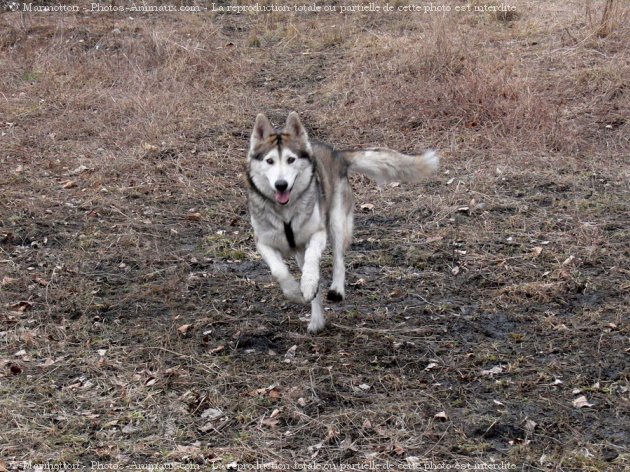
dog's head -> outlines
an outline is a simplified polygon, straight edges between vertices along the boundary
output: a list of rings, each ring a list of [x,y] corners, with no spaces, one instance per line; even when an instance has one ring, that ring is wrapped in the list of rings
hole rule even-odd
[[[291,112],[288,116],[283,130],[275,130],[264,114],[257,115],[250,141],[248,156],[250,178],[258,190],[270,199],[281,205],[285,205],[291,202],[291,195],[301,193],[309,184],[313,173],[312,150],[307,133],[296,112]]]

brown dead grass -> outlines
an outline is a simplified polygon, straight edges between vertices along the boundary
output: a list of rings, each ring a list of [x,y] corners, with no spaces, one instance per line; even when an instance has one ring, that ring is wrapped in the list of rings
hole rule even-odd
[[[624,416],[627,372],[621,347],[627,338],[628,262],[630,68],[628,7],[615,1],[616,15],[603,15],[604,2],[519,2],[517,14],[325,14],[95,15],[0,15],[0,159],[2,195],[0,202],[0,456],[11,461],[102,463],[128,465],[135,461],[222,468],[231,463],[384,463],[509,461],[530,470],[621,470],[628,465]],[[242,181],[243,162],[252,118],[262,110],[278,125],[290,110],[299,110],[312,135],[340,146],[379,144],[411,152],[432,146],[444,155],[442,173],[424,185],[377,188],[360,177],[354,180],[358,203],[374,203],[375,211],[357,211],[356,244],[348,256],[350,300],[328,312],[332,328],[318,337],[304,335],[303,309],[285,303],[253,249]],[[578,411],[571,404],[576,387],[596,406]],[[284,363],[285,353],[296,345],[295,356]],[[501,375],[480,374],[501,365]],[[524,426],[529,418],[538,424],[532,431]]]

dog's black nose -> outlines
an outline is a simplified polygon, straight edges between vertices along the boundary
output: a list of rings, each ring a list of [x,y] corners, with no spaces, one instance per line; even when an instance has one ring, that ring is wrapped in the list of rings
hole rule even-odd
[[[278,191],[283,192],[288,188],[288,184],[287,181],[283,180],[279,180],[275,182],[275,187]]]

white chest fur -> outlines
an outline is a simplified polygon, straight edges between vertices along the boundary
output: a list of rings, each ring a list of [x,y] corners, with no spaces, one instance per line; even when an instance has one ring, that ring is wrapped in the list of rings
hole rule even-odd
[[[251,220],[258,241],[280,251],[285,255],[289,255],[297,249],[303,249],[308,243],[313,234],[325,228],[325,222],[318,202],[316,200],[310,208],[283,208],[279,211],[269,211],[261,215],[251,214]]]

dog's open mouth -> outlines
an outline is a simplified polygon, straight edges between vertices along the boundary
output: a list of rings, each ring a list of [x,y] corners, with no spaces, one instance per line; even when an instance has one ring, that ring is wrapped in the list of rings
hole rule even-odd
[[[289,202],[291,190],[286,190],[282,192],[280,191],[276,191],[275,197],[277,202],[283,205],[287,204]]]

